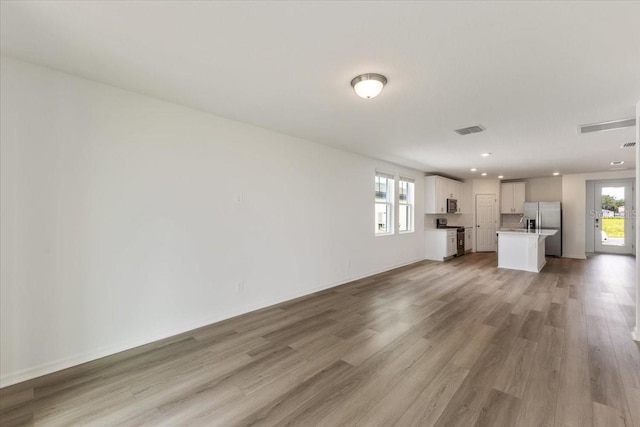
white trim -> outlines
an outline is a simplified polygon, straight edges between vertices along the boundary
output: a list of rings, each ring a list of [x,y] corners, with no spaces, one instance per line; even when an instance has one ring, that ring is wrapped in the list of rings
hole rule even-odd
[[[598,230],[602,231],[603,215],[599,215],[599,220],[600,224],[598,228],[594,227],[594,222],[587,221],[586,225],[589,231],[585,237],[585,243],[587,239],[592,239],[592,243],[584,245],[592,247],[594,253],[615,254],[629,255],[635,253],[635,245],[636,243],[634,222],[635,218],[631,216],[625,216],[625,228],[624,232],[625,238],[625,246],[610,246],[602,244],[601,236]],[[588,191],[590,182],[592,186],[590,189],[594,191],[593,199],[586,197],[587,203],[592,202],[594,206],[586,206],[587,216],[592,216],[601,211],[601,205],[598,201],[600,197],[597,193],[598,189],[602,190],[602,187],[608,186],[624,187],[625,191],[625,201],[631,205],[630,213],[635,211],[635,178],[628,178],[624,179],[586,180]],[[630,193],[630,197],[627,197],[627,189]]]
[[[385,233],[376,233],[375,236],[376,237],[390,236],[394,236],[396,234],[391,232],[387,232]]]
[[[375,171],[375,175],[379,177],[387,178],[388,179],[395,180],[396,175],[391,173],[381,171],[376,169]]]
[[[422,261],[422,257],[414,260],[388,267],[361,275],[355,276],[336,282],[331,282],[315,287],[283,295],[250,305],[241,309],[233,310],[198,321],[190,323],[186,328],[175,329],[162,334],[158,334],[146,339],[142,339],[125,342],[95,350],[90,352],[83,353],[60,359],[20,371],[10,373],[0,377],[0,388],[2,388],[26,381],[108,356],[190,331],[257,310],[321,291],[398,268]]]
[[[396,226],[397,234],[401,234],[414,232],[415,228],[415,214],[416,210],[415,203],[416,185],[414,180],[403,178],[401,175],[396,185],[397,189],[397,212],[394,212],[396,220]],[[410,209],[410,222],[407,230],[400,230],[400,210],[401,206],[408,206]],[[401,191],[400,190],[402,183],[407,183],[407,197],[404,202],[400,200]]]
[[[394,175],[387,174],[376,170],[374,178],[374,214],[377,212],[377,205],[387,205],[387,231],[380,233],[378,230],[378,218],[374,215],[374,224],[375,236],[386,235],[395,235],[397,228],[395,224],[397,206],[398,190],[397,186],[399,185]],[[386,185],[385,202],[381,202],[377,200],[377,192],[378,188],[376,187],[378,179],[379,178],[386,180]]]
[[[583,260],[587,259],[586,254],[584,253],[578,253],[574,254],[568,253],[563,253],[562,258],[579,259]]]
[[[635,159],[636,160],[635,173],[635,209],[637,210],[640,206],[640,99],[636,105],[636,126],[635,130],[636,136]],[[635,328],[632,334],[633,339],[640,342],[640,264],[636,255],[636,297],[635,318]],[[640,244],[640,215],[635,215],[635,239],[636,253],[637,255]]]

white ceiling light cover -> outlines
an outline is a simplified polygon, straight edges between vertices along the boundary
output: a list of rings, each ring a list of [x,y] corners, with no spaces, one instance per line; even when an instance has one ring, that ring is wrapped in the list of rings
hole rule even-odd
[[[356,77],[351,81],[351,85],[354,89],[357,95],[365,99],[370,99],[380,94],[387,81],[386,77],[375,73],[368,73]]]

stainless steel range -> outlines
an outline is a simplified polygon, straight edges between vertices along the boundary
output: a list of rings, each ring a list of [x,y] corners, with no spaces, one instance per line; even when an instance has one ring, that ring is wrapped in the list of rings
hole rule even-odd
[[[448,220],[445,218],[436,218],[436,228],[443,229],[456,229],[457,233],[456,244],[457,248],[457,252],[455,256],[458,257],[464,255],[465,251],[465,228],[458,226],[448,226],[447,223]]]

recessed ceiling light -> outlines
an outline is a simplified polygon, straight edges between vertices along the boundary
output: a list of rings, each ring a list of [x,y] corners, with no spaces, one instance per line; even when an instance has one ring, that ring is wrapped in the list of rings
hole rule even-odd
[[[556,176],[560,175],[560,173],[558,172],[554,172],[553,175]]]
[[[472,172],[476,172],[477,170],[477,168],[471,168],[470,171]]]
[[[624,161],[613,161],[610,163],[612,166],[616,166],[624,164]]]
[[[480,175],[485,176],[488,174],[485,172],[484,172]]]
[[[386,77],[380,74],[372,73],[366,73],[358,76],[352,79],[351,84],[357,95],[365,99],[370,99],[379,95],[387,81]]]
[[[491,155],[493,153],[487,152],[485,153],[481,153],[482,158],[483,157],[487,157]]]
[[[499,179],[503,179],[505,177],[503,175],[499,175],[498,177]]]

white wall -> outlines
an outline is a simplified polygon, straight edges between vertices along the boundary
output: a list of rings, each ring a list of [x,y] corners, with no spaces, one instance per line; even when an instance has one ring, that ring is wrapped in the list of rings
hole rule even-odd
[[[562,201],[562,176],[551,177],[532,178],[526,179],[525,194],[526,201]]]
[[[416,233],[374,238],[373,179],[375,168],[416,178],[417,212],[423,212],[423,173],[345,152],[3,57],[1,73],[1,324],[1,382],[3,386],[172,335],[277,302],[422,259],[423,215],[417,215]],[[245,292],[236,292],[241,282]]]
[[[563,175],[562,180],[563,238],[563,257],[585,259],[586,241],[586,225],[588,218],[586,192],[586,180],[601,180],[627,178],[635,178],[635,170],[626,170],[624,171],[617,171],[594,173]]]

